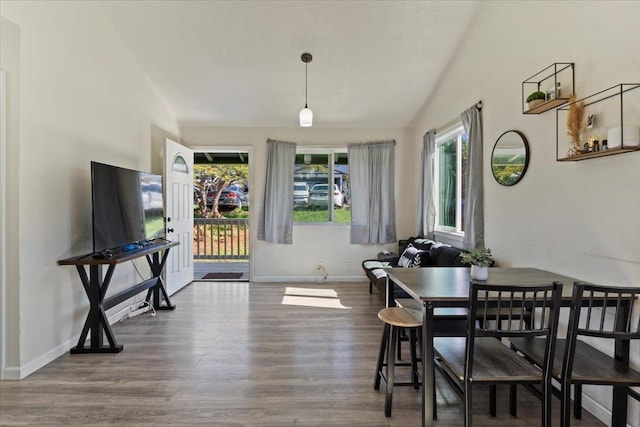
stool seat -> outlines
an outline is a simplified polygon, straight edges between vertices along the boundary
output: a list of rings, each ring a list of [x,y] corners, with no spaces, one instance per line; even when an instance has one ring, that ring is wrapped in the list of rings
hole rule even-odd
[[[378,318],[382,321],[395,327],[406,328],[417,328],[422,326],[422,321],[415,317],[415,313],[407,309],[399,307],[389,307],[381,309],[378,313]]]

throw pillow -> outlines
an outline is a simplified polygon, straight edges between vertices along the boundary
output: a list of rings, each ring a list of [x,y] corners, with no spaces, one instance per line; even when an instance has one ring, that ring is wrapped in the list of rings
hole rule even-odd
[[[424,256],[428,256],[427,252],[419,249],[410,244],[409,244],[402,254],[398,261],[398,267],[411,268],[420,267],[421,265],[422,259]]]
[[[371,269],[371,274],[377,279],[385,278],[387,277],[387,273],[382,269],[373,269],[372,271]]]
[[[432,246],[436,242],[432,240],[418,237],[411,237],[406,241],[406,245],[404,249],[410,245],[415,247],[421,250],[430,250]]]

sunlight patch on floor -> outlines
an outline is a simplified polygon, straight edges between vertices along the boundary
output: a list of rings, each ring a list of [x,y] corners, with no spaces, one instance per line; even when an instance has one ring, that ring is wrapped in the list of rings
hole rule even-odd
[[[336,291],[332,289],[302,288],[294,287],[286,287],[282,301],[282,305],[289,305],[315,307],[324,308],[351,309],[351,307],[344,306],[341,302]]]

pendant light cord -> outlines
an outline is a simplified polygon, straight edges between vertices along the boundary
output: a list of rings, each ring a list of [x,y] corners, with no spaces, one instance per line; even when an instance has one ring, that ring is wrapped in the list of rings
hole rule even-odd
[[[308,86],[307,71],[308,64],[309,63],[305,62],[305,108],[308,108],[307,101],[307,90]]]

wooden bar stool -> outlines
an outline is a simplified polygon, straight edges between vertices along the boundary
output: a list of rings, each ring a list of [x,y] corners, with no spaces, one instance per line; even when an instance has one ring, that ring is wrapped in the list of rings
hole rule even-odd
[[[378,317],[384,324],[383,333],[378,357],[375,380],[374,381],[374,389],[379,390],[381,378],[385,382],[386,386],[385,401],[385,416],[390,418],[391,414],[393,386],[412,386],[417,389],[420,385],[417,367],[416,342],[417,333],[421,333],[422,321],[410,310],[399,307],[389,307],[379,310]],[[395,353],[398,337],[398,332],[403,329],[408,329],[411,353],[411,363],[396,363],[395,357]],[[394,382],[394,372],[395,366],[411,366],[411,382]],[[386,373],[382,370],[386,365]]]

